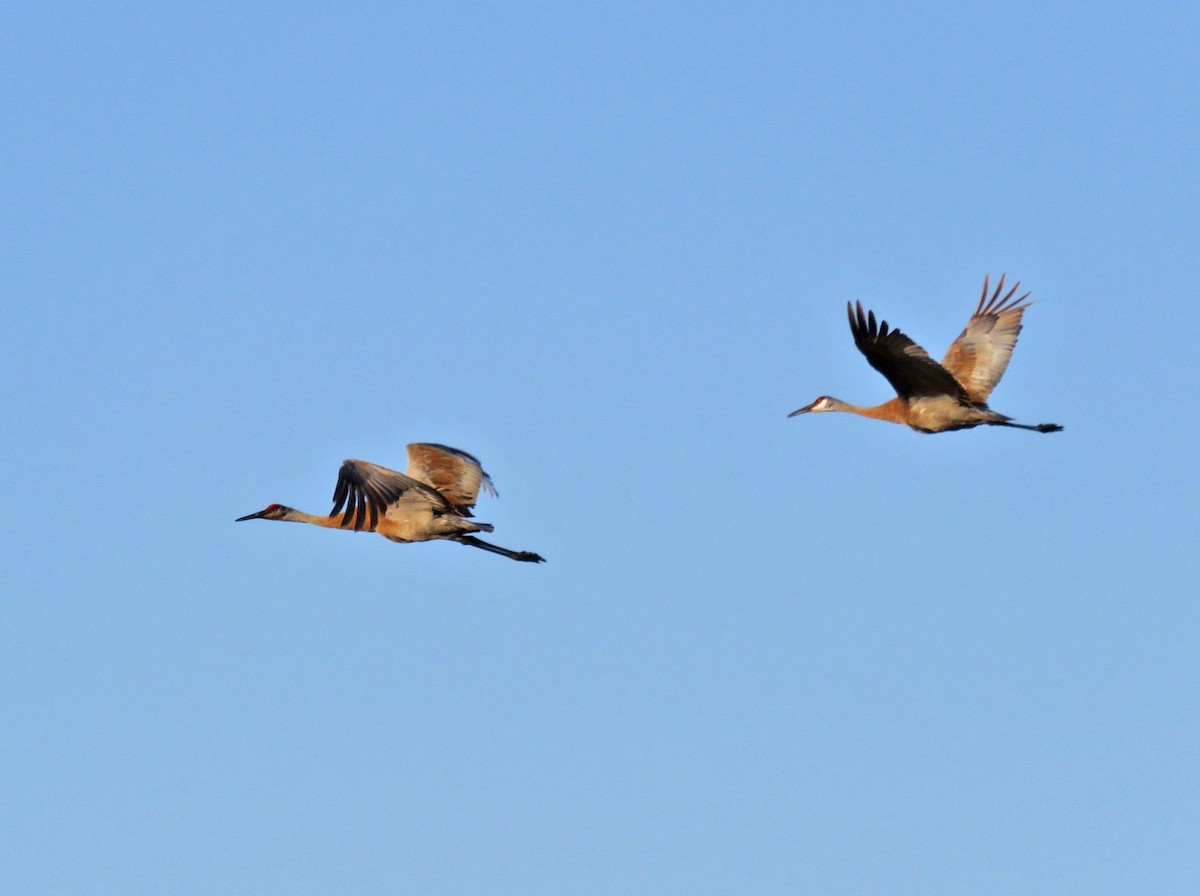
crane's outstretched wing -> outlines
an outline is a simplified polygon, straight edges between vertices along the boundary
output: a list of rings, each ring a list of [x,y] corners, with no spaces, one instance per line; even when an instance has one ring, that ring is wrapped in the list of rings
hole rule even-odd
[[[1020,284],[1016,284],[1000,299],[1006,277],[1002,274],[992,295],[988,299],[988,280],[986,276],[977,308],[963,331],[948,349],[942,364],[964,387],[971,401],[984,403],[1005,372],[1021,328],[1021,321],[1024,311],[1031,303],[1025,302],[1028,292],[1018,298],[1013,298]]]
[[[848,304],[848,315],[856,346],[872,366],[886,378],[901,398],[907,400],[923,396],[949,395],[966,402],[968,398],[962,386],[947,369],[930,358],[924,350],[898,329],[890,329],[886,321],[877,322],[873,312],[865,313],[861,303]]]
[[[406,475],[365,461],[347,459],[341,466],[333,497],[333,508],[329,516],[344,512],[341,527],[362,530],[375,531],[380,515],[391,505],[408,502],[414,505],[431,505],[449,510],[450,506],[440,493],[428,485]]]
[[[470,510],[475,505],[480,487],[493,496],[498,496],[490,478],[483,469],[478,459],[464,451],[436,443],[412,443],[407,446],[409,461],[406,475],[436,489],[462,516],[471,516]]]

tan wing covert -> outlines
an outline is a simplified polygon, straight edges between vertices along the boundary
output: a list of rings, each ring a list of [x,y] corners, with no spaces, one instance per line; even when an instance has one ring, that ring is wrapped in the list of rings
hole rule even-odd
[[[463,515],[470,516],[469,509],[475,505],[480,487],[493,496],[498,496],[490,478],[483,469],[479,460],[469,453],[445,445],[434,443],[412,443],[407,446],[409,460],[407,475],[413,479],[430,486],[438,492]]]
[[[963,386],[971,401],[985,403],[1005,372],[1022,326],[1021,321],[1024,311],[1031,303],[1025,301],[1029,293],[1013,298],[1020,285],[1018,281],[1001,299],[1005,278],[1002,274],[990,299],[988,280],[986,276],[977,308],[963,331],[948,349],[942,364]]]

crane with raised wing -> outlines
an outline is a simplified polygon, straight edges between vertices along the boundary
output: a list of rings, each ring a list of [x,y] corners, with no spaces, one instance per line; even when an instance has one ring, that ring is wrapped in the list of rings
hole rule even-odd
[[[986,275],[978,306],[960,336],[952,343],[940,364],[932,359],[921,347],[898,329],[890,329],[886,321],[877,322],[873,311],[865,313],[861,302],[847,303],[849,322],[855,344],[871,366],[885,376],[898,396],[874,407],[857,406],[826,395],[791,413],[789,417],[811,412],[840,411],[906,425],[920,432],[935,433],[984,425],[1006,426],[1046,433],[1063,429],[1057,423],[1021,424],[989,408],[986,401],[1004,373],[1020,331],[1023,312],[1029,307],[1028,292],[1014,299],[1019,283],[1002,296],[1005,278],[1002,274],[991,296]]]
[[[510,550],[479,539],[473,533],[494,531],[491,524],[474,521],[472,512],[480,487],[495,497],[499,495],[476,457],[463,451],[436,443],[412,443],[407,446],[409,462],[405,474],[362,460],[345,460],[341,466],[333,497],[333,508],[328,515],[312,515],[281,504],[272,504],[259,512],[240,517],[236,521],[259,519],[299,522],[330,528],[375,532],[395,542],[406,543],[440,539],[451,540],[524,562],[544,562],[544,558],[534,552]]]

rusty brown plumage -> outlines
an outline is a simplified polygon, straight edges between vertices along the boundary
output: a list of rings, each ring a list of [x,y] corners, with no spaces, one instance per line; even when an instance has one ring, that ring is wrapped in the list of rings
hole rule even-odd
[[[499,497],[490,478],[484,471],[478,459],[466,452],[436,443],[411,443],[407,447],[409,461],[407,475],[434,488],[464,515],[469,516],[481,488],[494,497]]]

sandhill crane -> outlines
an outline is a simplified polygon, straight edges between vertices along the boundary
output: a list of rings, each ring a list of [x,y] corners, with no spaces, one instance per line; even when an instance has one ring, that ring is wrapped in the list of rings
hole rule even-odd
[[[259,519],[301,522],[331,528],[376,532],[391,540],[402,543],[443,539],[452,540],[521,561],[544,562],[544,558],[534,552],[510,550],[478,539],[470,533],[493,531],[493,525],[470,520],[480,486],[493,496],[499,496],[477,458],[463,451],[435,443],[412,443],[407,446],[409,464],[404,474],[362,460],[345,460],[341,466],[333,497],[333,508],[328,516],[311,515],[276,503],[235,521]]]
[[[960,336],[952,343],[940,365],[899,329],[889,329],[886,320],[877,325],[874,312],[864,313],[861,301],[847,307],[854,342],[873,368],[882,373],[897,392],[897,397],[875,407],[858,407],[826,395],[787,416],[823,411],[843,411],[882,420],[905,424],[920,432],[933,433],[974,427],[982,424],[1005,426],[1042,432],[1062,431],[1061,425],[1050,423],[1030,425],[1011,422],[1011,418],[990,409],[985,402],[1005,371],[1018,336],[1029,293],[1013,299],[1020,284],[1015,285],[1001,298],[1005,279],[1003,274],[989,300],[986,275],[979,304]]]

